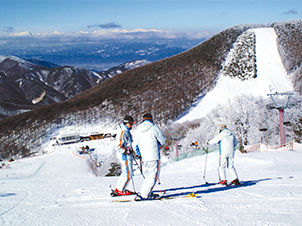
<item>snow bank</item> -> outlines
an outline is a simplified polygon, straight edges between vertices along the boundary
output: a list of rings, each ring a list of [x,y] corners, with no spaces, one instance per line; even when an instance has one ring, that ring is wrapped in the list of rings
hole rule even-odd
[[[247,146],[243,149],[247,152],[251,152],[258,151],[262,152],[269,151],[283,151],[292,150],[292,145],[288,144],[284,146],[270,146],[258,143],[258,144],[253,145],[249,146]]]
[[[262,144],[257,144],[249,146],[244,147],[245,151],[250,152],[258,151],[262,152],[275,151],[288,151],[293,150],[298,151],[302,151],[302,145],[293,141],[291,142],[286,144],[274,146],[270,146]]]
[[[302,151],[302,144],[301,144],[294,142],[293,143],[293,150],[300,151]]]

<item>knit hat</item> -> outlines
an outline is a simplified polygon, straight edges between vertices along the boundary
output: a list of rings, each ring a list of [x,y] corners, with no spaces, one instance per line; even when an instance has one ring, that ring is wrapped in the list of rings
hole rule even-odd
[[[148,120],[152,121],[153,119],[151,114],[149,113],[145,114],[143,116],[143,121]]]
[[[220,131],[221,131],[224,129],[228,127],[224,124],[221,124],[220,127]]]
[[[125,117],[123,121],[124,124],[126,124],[130,122],[134,122],[133,118],[130,116],[125,116]]]

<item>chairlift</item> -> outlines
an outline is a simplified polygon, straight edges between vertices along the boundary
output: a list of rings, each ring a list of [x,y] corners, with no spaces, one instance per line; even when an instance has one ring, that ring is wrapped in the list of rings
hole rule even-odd
[[[178,140],[179,140],[185,137],[184,134],[185,130],[180,130],[178,131],[169,131],[169,132],[171,136],[170,135],[169,139],[174,140],[175,148],[175,154],[177,158],[178,156],[178,148],[182,148],[180,147],[182,146],[178,145]]]
[[[286,121],[282,123],[284,124],[282,125],[289,126],[291,125],[290,121]]]
[[[269,126],[267,121],[266,120],[264,121],[261,123],[260,123],[259,127],[259,131],[264,132],[266,132],[267,131]]]
[[[275,107],[273,103],[269,103],[271,104],[267,104],[266,107],[268,110],[276,109],[275,108]]]
[[[267,94],[267,96],[270,96],[274,105],[274,108],[278,110],[279,112],[279,120],[280,138],[280,143],[281,145],[285,144],[285,140],[284,117],[284,111],[286,108],[290,108],[294,106],[296,104],[291,102],[290,103],[291,96],[295,94],[290,92],[282,93],[276,93],[278,92],[271,94]],[[288,123],[287,125],[289,125]]]

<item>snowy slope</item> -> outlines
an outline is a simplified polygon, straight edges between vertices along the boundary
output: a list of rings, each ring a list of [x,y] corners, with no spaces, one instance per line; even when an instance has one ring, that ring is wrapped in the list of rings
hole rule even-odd
[[[207,93],[206,96],[197,103],[196,107],[190,109],[188,114],[178,120],[180,123],[188,120],[189,121],[194,119],[203,117],[220,104],[225,104],[229,99],[233,99],[235,96],[239,96],[243,94],[251,94],[255,96],[267,96],[268,93],[282,92],[293,91],[293,85],[282,64],[280,56],[278,52],[276,39],[277,37],[273,28],[259,28],[254,30],[256,37],[256,51],[257,73],[257,78],[243,81],[229,77],[223,74],[220,74],[216,85],[213,90]]]
[[[68,145],[55,148],[50,154],[38,157],[26,158],[9,164],[9,169],[0,171],[0,225],[74,225],[177,225],[302,225],[302,177],[301,173],[302,159],[302,152],[295,151],[281,152],[259,152],[244,154],[236,153],[235,164],[243,186],[226,188],[215,185],[208,186],[204,184],[203,175],[205,156],[201,156],[180,161],[163,167],[160,179],[162,185],[156,185],[155,190],[165,189],[169,194],[188,194],[192,192],[197,194],[197,198],[180,198],[171,200],[142,202],[118,203],[112,203],[113,198],[109,196],[109,186],[116,183],[118,177],[93,177],[86,164],[86,160],[73,154],[78,145]],[[208,155],[206,178],[207,182],[217,182],[218,153],[212,153]],[[106,152],[113,144],[112,141],[97,143],[87,143],[93,148]],[[139,191],[143,180],[141,176],[134,176],[135,189]],[[128,188],[132,189],[131,182]]]

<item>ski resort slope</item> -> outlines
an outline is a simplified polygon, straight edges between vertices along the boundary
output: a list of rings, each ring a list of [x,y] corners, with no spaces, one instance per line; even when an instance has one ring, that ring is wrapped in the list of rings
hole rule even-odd
[[[160,179],[161,184],[155,186],[155,190],[166,190],[168,194],[186,195],[193,192],[197,194],[197,198],[178,198],[160,201],[151,201],[116,203],[111,202],[116,198],[109,197],[110,185],[114,186],[118,177],[93,177],[87,165],[86,159],[81,156],[76,155],[77,144],[58,146],[49,154],[37,157],[26,158],[9,163],[8,169],[0,170],[0,225],[8,226],[63,225],[67,226],[98,225],[129,225],[133,226],[152,225],[216,225],[248,225],[302,225],[302,177],[301,173],[302,159],[302,152],[297,151],[277,152],[258,152],[243,154],[236,152],[235,162],[236,168],[243,186],[239,187],[222,187],[218,185],[206,185],[204,181],[217,182],[218,153],[210,153],[207,158],[205,179],[203,179],[205,162],[205,156],[200,156],[170,164],[162,168]],[[97,143],[87,143],[92,149],[97,147],[105,152],[112,147],[114,142],[101,140]],[[135,188],[139,192],[143,179],[140,175],[136,175],[134,178]],[[132,181],[127,188],[133,190]]]
[[[226,104],[236,96],[246,95],[251,94],[257,97],[260,96],[266,97],[269,93],[294,91],[293,86],[291,81],[284,68],[277,47],[277,37],[273,28],[258,28],[253,30],[256,36],[256,56],[257,78],[244,81],[230,77],[226,75],[220,74],[216,86],[203,98],[197,103],[195,107],[191,108],[189,112],[176,122],[180,123],[204,117],[213,109],[219,105]]]

